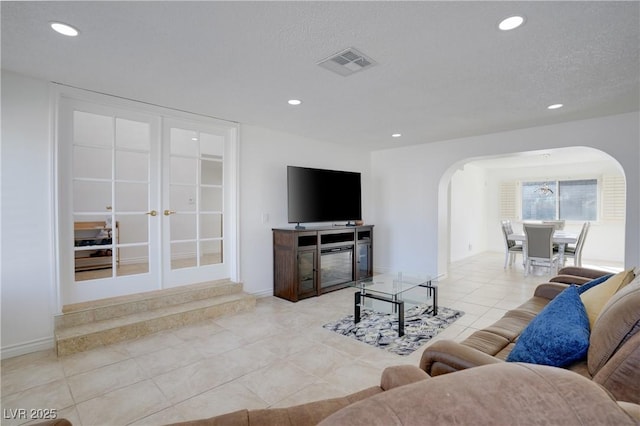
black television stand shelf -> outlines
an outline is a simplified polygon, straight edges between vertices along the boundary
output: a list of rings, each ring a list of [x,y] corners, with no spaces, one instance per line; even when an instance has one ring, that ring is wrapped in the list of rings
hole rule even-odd
[[[295,302],[302,299],[315,296],[346,287],[350,281],[373,276],[373,225],[343,225],[339,226],[311,227],[305,229],[289,228],[273,228],[274,296]]]

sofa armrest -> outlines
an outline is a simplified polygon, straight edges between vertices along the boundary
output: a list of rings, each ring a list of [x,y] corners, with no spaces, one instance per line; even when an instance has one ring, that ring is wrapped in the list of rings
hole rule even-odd
[[[448,372],[457,371],[488,364],[502,363],[503,361],[499,359],[475,349],[451,340],[439,340],[428,346],[423,353],[419,365],[421,369],[431,376],[442,374],[432,368],[437,364],[442,364]]]
[[[338,411],[354,403],[383,392],[381,388],[377,386],[372,387],[341,397],[320,400],[289,407],[257,409],[245,409],[213,417],[183,422],[173,423],[166,426],[241,426],[264,425],[292,426],[307,425],[316,425],[325,418]]]
[[[397,366],[387,367],[382,374],[380,387],[385,391],[404,385],[412,383],[429,378],[430,376],[423,370],[413,365],[399,365]]]
[[[558,272],[558,276],[563,275],[574,276],[579,277],[588,278],[587,282],[588,281],[602,276],[610,273],[610,272],[588,268],[580,267],[571,266],[562,268]]]
[[[582,285],[593,280],[590,278],[573,275],[568,275],[564,274],[555,276],[548,281],[553,282],[571,284]]]
[[[544,283],[537,286],[534,293],[534,297],[539,297],[551,300],[561,292],[567,288],[568,288],[568,284],[556,283]]]
[[[247,409],[240,410],[220,415],[213,417],[168,424],[164,426],[250,426],[249,414],[249,410]]]

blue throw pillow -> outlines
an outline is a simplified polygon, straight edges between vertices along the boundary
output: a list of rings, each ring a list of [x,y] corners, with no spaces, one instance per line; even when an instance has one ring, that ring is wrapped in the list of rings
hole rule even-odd
[[[521,362],[562,367],[569,365],[585,357],[588,351],[590,332],[588,316],[579,296],[576,286],[572,285],[556,296],[525,328],[518,339],[512,351],[506,359],[510,362]]]
[[[606,274],[602,276],[592,280],[582,285],[577,287],[578,294],[581,294],[593,287],[604,282],[605,281],[609,278],[613,276],[613,274]]]

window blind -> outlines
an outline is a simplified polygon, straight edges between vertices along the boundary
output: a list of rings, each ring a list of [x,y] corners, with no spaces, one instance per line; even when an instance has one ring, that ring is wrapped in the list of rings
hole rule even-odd
[[[517,219],[516,206],[516,181],[510,181],[508,182],[501,182],[500,187],[500,217],[503,219]]]
[[[602,219],[610,221],[624,221],[625,217],[626,195],[626,186],[624,176],[619,176],[605,175],[602,179]]]

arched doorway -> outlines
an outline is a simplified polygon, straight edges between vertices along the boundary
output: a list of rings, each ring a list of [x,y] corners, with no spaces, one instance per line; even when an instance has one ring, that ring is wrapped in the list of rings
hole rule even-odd
[[[439,187],[439,269],[444,272],[450,262],[458,261],[483,252],[504,250],[499,224],[500,219],[511,219],[516,227],[521,225],[523,218],[522,211],[521,184],[528,181],[574,181],[582,179],[594,179],[597,183],[596,207],[597,217],[592,222],[589,239],[585,246],[583,257],[603,266],[624,265],[625,255],[625,231],[626,187],[624,171],[618,162],[609,155],[597,149],[585,147],[568,147],[498,156],[471,158],[460,161],[450,167],[442,176]],[[578,233],[583,222],[579,220],[566,220],[567,231]]]

